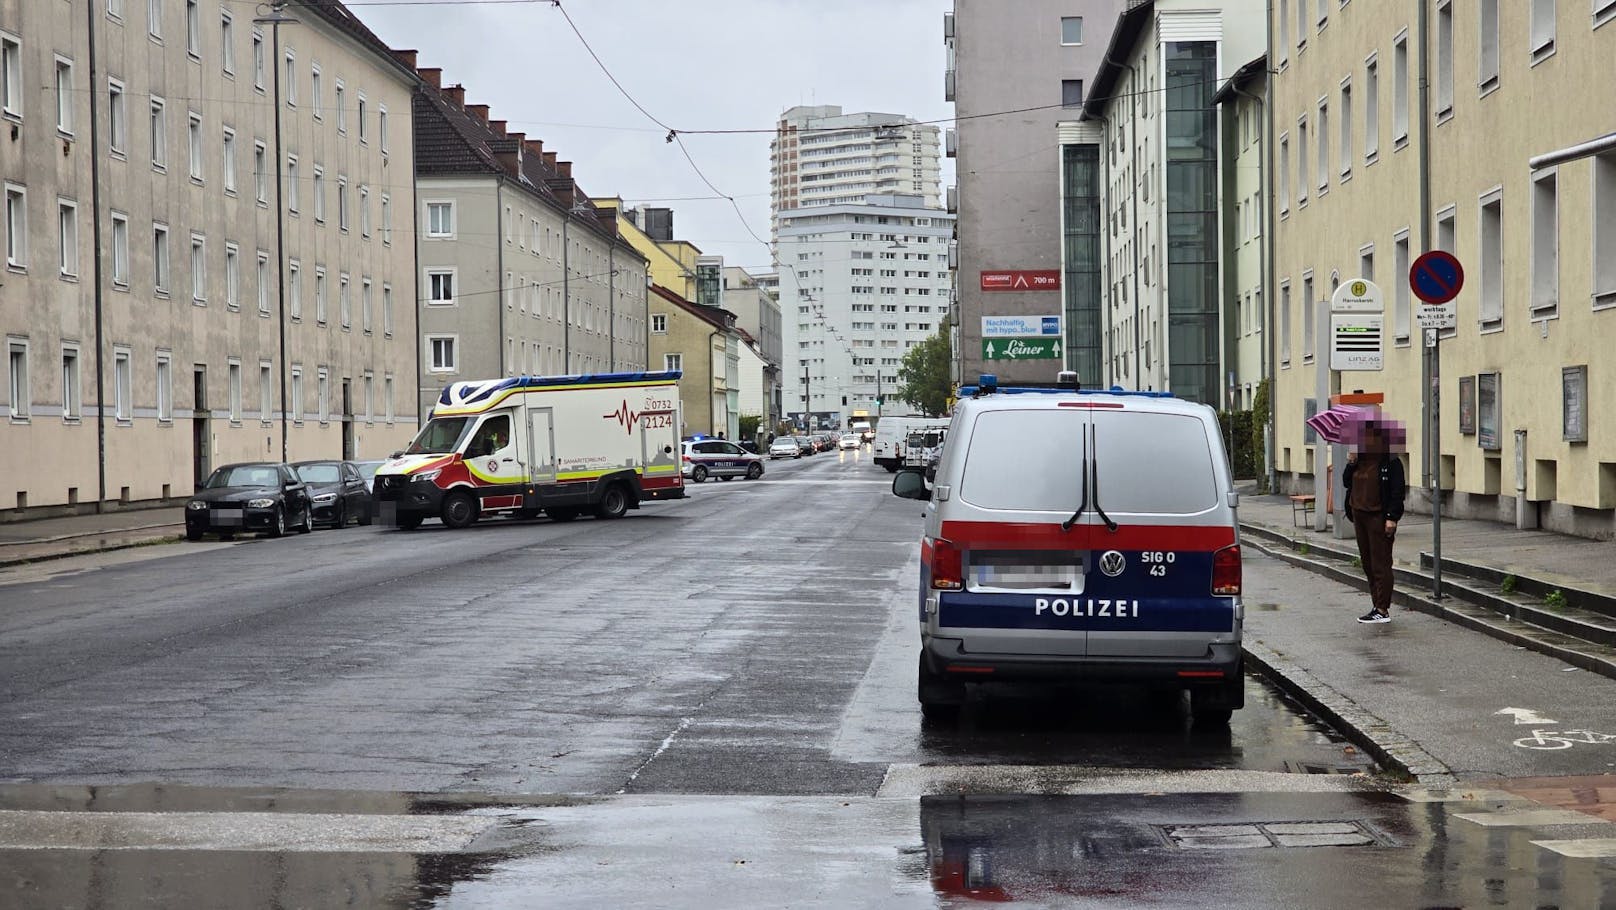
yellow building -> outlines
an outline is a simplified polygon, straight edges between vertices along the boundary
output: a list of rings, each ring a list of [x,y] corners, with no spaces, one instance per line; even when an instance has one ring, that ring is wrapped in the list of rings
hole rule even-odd
[[[696,260],[701,254],[700,249],[690,242],[673,239],[671,235],[671,209],[646,209],[638,210],[626,208],[620,198],[592,200],[598,208],[616,213],[620,234],[650,262],[650,280],[655,285],[659,285],[690,301],[697,300],[696,275]]]
[[[1616,104],[1589,87],[1616,85],[1616,3],[1584,3],[1432,1],[1422,35],[1418,3],[1311,3],[1282,0],[1273,5],[1269,126],[1275,153],[1269,184],[1275,281],[1271,312],[1276,384],[1275,466],[1282,488],[1308,489],[1317,466],[1302,423],[1316,388],[1319,308],[1339,282],[1364,277],[1378,282],[1385,294],[1383,371],[1335,373],[1332,390],[1383,392],[1387,411],[1407,424],[1411,481],[1434,469],[1451,495],[1447,512],[1601,537],[1616,533],[1616,430],[1611,363],[1593,356],[1616,337],[1616,140],[1534,170],[1530,160],[1616,132]],[[1455,328],[1440,332],[1439,454],[1427,467],[1423,426],[1424,340],[1407,277],[1411,261],[1425,248],[1452,251],[1467,272]],[[1421,225],[1421,154],[1429,156],[1430,221]],[[1423,124],[1419,92],[1422,43],[1427,50],[1430,90]],[[1410,494],[1409,508],[1429,512],[1429,496]]]

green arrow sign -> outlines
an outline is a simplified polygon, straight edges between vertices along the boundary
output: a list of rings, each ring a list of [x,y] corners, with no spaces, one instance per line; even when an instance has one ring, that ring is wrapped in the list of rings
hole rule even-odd
[[[1034,337],[1032,338],[991,338],[983,340],[983,360],[1061,359],[1062,354],[1061,340],[1057,337]]]

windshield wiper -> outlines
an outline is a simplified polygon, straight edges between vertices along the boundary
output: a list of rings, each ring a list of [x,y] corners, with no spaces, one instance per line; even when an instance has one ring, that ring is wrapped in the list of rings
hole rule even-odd
[[[1080,483],[1082,490],[1080,502],[1073,514],[1059,525],[1064,532],[1069,532],[1087,508],[1088,500],[1088,487],[1089,463],[1086,450],[1082,460],[1082,472]]]
[[[1098,468],[1097,445],[1097,428],[1091,427],[1091,449],[1094,453],[1093,481],[1094,485],[1094,506],[1097,513],[1105,523],[1108,531],[1115,533],[1119,525],[1107,515],[1100,504],[1098,496]]]

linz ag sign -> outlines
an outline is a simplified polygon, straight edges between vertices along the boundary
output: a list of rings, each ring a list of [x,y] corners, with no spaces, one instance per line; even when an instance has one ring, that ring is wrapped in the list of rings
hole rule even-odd
[[[1055,291],[1060,289],[1060,270],[998,270],[996,271],[984,271],[980,273],[980,289],[985,292]]]

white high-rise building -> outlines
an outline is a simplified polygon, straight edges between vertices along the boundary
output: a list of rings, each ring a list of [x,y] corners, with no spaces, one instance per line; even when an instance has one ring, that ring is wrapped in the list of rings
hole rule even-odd
[[[806,411],[813,416],[808,425],[845,427],[853,414],[908,414],[912,409],[896,400],[898,371],[903,354],[936,332],[947,319],[952,287],[948,251],[955,218],[916,195],[871,195],[865,201],[782,211],[778,218],[779,300],[782,314],[784,410],[788,419],[801,419]]]
[[[843,115],[840,105],[795,106],[782,113],[771,148],[771,227],[778,240],[781,214],[792,209],[862,203],[872,194],[921,196],[925,207],[939,206],[940,160],[938,128],[899,114],[866,112]]]

